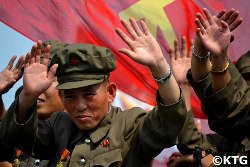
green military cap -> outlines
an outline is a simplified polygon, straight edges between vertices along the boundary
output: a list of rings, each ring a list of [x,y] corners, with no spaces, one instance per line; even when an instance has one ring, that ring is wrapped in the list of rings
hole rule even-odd
[[[245,74],[250,73],[250,51],[247,52],[240,57],[236,63],[236,66],[239,71],[241,74]]]
[[[57,40],[44,40],[42,43],[42,48],[48,46],[46,45],[51,45],[50,58],[48,59],[52,60],[51,59],[55,54],[56,52],[67,45],[67,44]]]
[[[70,44],[57,51],[51,61],[51,64],[58,64],[58,68],[56,74],[59,83],[57,87],[59,89],[70,89],[83,87],[95,84],[100,83],[109,76],[110,72],[112,72],[116,67],[116,62],[115,55],[107,48],[90,44]]]

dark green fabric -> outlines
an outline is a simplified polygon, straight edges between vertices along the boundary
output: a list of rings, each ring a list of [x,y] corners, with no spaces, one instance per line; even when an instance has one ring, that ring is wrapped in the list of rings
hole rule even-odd
[[[94,84],[102,82],[109,74],[111,72],[116,68],[116,62],[115,55],[107,48],[90,44],[69,44],[56,52],[54,56],[51,61],[51,65],[58,64],[58,68],[56,74],[58,78],[58,89],[70,89],[88,86]]]
[[[39,121],[39,128],[35,145],[33,150],[37,158],[46,159],[51,159],[49,166],[55,166],[59,160],[61,151],[66,147],[71,153],[71,157],[64,161],[62,161],[72,167],[81,166],[93,166],[97,165],[102,166],[123,166],[127,167],[150,166],[153,158],[161,152],[164,148],[172,146],[176,143],[177,136],[183,126],[186,115],[186,110],[185,103],[182,96],[179,102],[171,105],[164,105],[159,103],[152,111],[147,113],[140,108],[134,108],[124,111],[116,107],[112,107],[112,109],[102,122],[98,126],[98,127],[90,131],[80,131],[70,119],[67,112],[61,112],[55,113],[48,119],[44,121]],[[37,119],[35,109],[33,108],[34,114],[31,114],[26,123],[21,125],[16,122],[14,113],[18,106],[17,99],[11,107],[8,114],[13,118],[11,118],[4,120],[6,125],[4,131],[9,135],[4,135],[8,140],[21,144],[27,142],[19,138],[32,137],[35,130]],[[31,141],[28,146],[22,145],[27,148],[22,148],[23,150],[27,150],[33,146]],[[107,147],[100,144],[105,140],[109,140]],[[15,133],[15,136],[10,134]],[[84,159],[84,165],[83,163],[82,159]]]
[[[242,75],[243,74],[250,73],[250,51],[247,52],[240,57],[236,63],[236,67],[239,71]]]

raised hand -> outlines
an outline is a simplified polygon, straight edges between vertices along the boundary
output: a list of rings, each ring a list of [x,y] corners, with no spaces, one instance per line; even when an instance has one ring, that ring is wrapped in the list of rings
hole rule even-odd
[[[28,52],[25,59],[24,71],[23,78],[23,82],[24,88],[23,90],[25,94],[34,98],[36,98],[41,94],[47,90],[47,89],[52,83],[54,79],[54,75],[56,71],[57,67],[57,65],[53,65],[48,72],[48,66],[50,51],[50,46],[44,47],[42,51],[41,48],[42,43],[43,42],[39,41],[32,47],[31,52]],[[43,57],[41,60],[40,55],[41,57],[41,51],[43,53]]]
[[[172,71],[175,78],[178,83],[188,83],[186,76],[187,71],[191,68],[191,54],[192,56],[191,49],[188,53],[186,38],[184,35],[181,39],[181,46],[180,48],[177,40],[174,41],[174,50],[170,48],[168,54],[169,52],[171,63]],[[192,42],[191,43],[192,45]]]
[[[239,11],[234,10],[236,9],[232,9],[228,11],[224,10],[223,10],[220,12],[215,16],[213,16],[213,18],[218,25],[220,25],[221,21],[221,20],[225,21],[228,25],[231,32],[235,29],[242,23],[243,19],[241,18],[239,18]]]
[[[215,56],[226,55],[227,49],[230,43],[231,35],[232,35],[229,29],[229,27],[227,23],[225,21],[221,20],[221,25],[218,25],[215,21],[210,13],[207,9],[205,9],[203,10],[207,19],[207,21],[206,22],[202,16],[201,16],[195,19],[195,22],[198,28],[197,29],[197,34],[201,41],[204,47],[209,51],[210,51],[213,56]]]
[[[13,56],[10,60],[7,66],[4,70],[0,72],[0,94],[3,94],[9,91],[18,80],[22,77],[22,73],[21,68],[23,67],[24,61],[24,56],[21,56],[18,60],[15,66],[13,68],[13,65],[17,57],[18,56]]]
[[[174,77],[172,77],[169,65],[164,57],[160,47],[156,39],[152,36],[143,20],[139,21],[142,28],[141,30],[139,26],[133,19],[129,19],[130,24],[123,20],[121,22],[124,27],[127,31],[129,33],[130,37],[118,28],[115,29],[117,33],[121,38],[130,48],[130,49],[125,48],[119,49],[119,52],[123,53],[129,57],[136,62],[143,65],[148,66],[154,78],[161,79],[164,77],[168,76],[168,79],[162,82],[157,82],[159,92],[161,99],[164,104],[171,104],[178,101],[180,98],[180,94],[179,87]]]
[[[132,19],[130,19],[130,24],[123,20],[121,22],[128,32],[130,34],[131,38],[127,35],[121,30],[117,28],[116,31],[117,33],[121,38],[131,49],[131,50],[125,48],[119,49],[120,52],[125,54],[137,63],[148,66],[151,70],[152,72],[152,68],[153,68],[159,64],[159,62],[165,61],[165,59],[162,53],[161,49],[159,45],[153,36],[152,36],[144,22],[141,19],[140,23],[142,28],[142,31],[139,27],[136,22]]]

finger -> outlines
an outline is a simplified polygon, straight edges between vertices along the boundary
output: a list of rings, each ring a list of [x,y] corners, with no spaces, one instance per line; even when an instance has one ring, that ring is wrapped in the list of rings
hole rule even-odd
[[[206,30],[208,26],[208,22],[206,21],[205,20],[203,17],[199,12],[197,15],[197,19],[196,17],[195,22],[198,18],[199,24],[199,26],[196,24],[199,28],[202,27],[204,27]]]
[[[230,31],[229,30],[228,25],[225,21],[221,20],[222,32]]]
[[[116,32],[125,43],[133,50],[133,47],[132,42],[133,42],[123,31],[118,28],[115,29]]]
[[[203,11],[210,25],[215,24],[215,21],[214,21],[212,16],[208,9],[206,8],[204,8]]]
[[[224,14],[221,18],[221,20],[227,21],[235,11],[235,9],[230,9],[229,11]]]
[[[220,11],[216,16],[218,19],[221,19],[226,12],[226,9],[224,9]]]
[[[175,59],[177,59],[181,57],[180,55],[180,51],[178,41],[176,38],[174,41],[174,49],[175,55]]]
[[[195,21],[195,23],[199,29],[200,29],[203,34],[207,33],[206,32],[205,28],[203,26],[198,18],[196,18]]]
[[[196,31],[197,36],[202,40],[203,40],[203,36],[200,29],[198,28]]]
[[[16,61],[17,56],[15,55],[13,56],[12,56],[6,68],[6,69],[10,70],[13,66],[15,59]]]
[[[239,18],[241,19],[238,19],[231,24],[229,25],[229,29],[231,32],[235,29],[243,22],[243,18]]]
[[[147,26],[143,20],[139,21],[141,22],[142,28],[145,35],[150,35],[151,34]]]
[[[24,68],[27,68],[29,66],[31,59],[31,52],[28,52],[26,55],[25,59],[25,63]]]
[[[30,65],[31,64],[35,63],[36,52],[37,48],[37,44],[34,44],[32,48],[30,53],[31,53]]]
[[[49,70],[48,74],[48,78],[52,83],[53,81],[56,73],[57,67],[58,69],[58,64],[54,64]]]
[[[22,67],[24,63],[24,56],[21,56],[18,60],[18,61],[15,66],[16,69],[20,70]]]
[[[40,63],[41,49],[42,45],[42,41],[39,40],[37,43],[37,48],[36,52],[35,61],[36,63]]]
[[[47,45],[47,46],[43,48],[44,53],[43,54],[43,58],[41,64],[46,65],[44,66],[48,66],[50,55],[51,45]]]
[[[134,19],[130,18],[129,20],[133,28],[137,35],[138,36],[142,36],[143,34],[141,30],[138,25]]]
[[[175,60],[175,58],[173,50],[170,48],[169,48],[168,52],[169,54],[171,63],[173,63]]]
[[[188,57],[187,52],[187,44],[186,37],[184,36],[182,36],[181,40],[182,44],[181,49],[182,47],[182,52],[181,50],[182,54],[182,57]]]
[[[136,39],[137,38],[137,34],[136,33],[133,29],[125,20],[121,20],[121,23],[125,28],[132,38],[132,39]]]
[[[136,54],[132,51],[131,50],[124,48],[122,48],[118,50],[119,52],[124,54],[131,58],[132,60],[136,60]]]
[[[236,21],[239,16],[239,11],[234,11],[236,12],[233,12],[231,16],[226,20],[223,21],[226,21],[228,25],[232,24],[235,20]]]
[[[183,155],[179,152],[173,152],[171,156],[174,156],[177,157],[175,156],[180,157]]]

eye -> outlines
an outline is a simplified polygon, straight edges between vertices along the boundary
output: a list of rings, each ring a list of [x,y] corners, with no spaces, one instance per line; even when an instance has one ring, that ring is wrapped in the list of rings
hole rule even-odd
[[[90,98],[96,95],[95,93],[91,92],[86,92],[82,95],[86,98]]]
[[[65,95],[64,98],[65,100],[69,101],[74,99],[75,97],[72,95]]]

